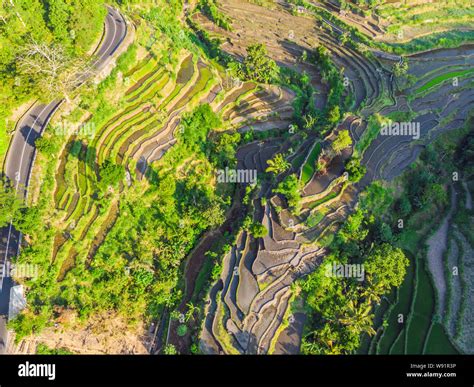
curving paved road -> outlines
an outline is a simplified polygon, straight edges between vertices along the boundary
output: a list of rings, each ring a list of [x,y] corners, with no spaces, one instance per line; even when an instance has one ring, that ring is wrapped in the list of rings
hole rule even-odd
[[[27,197],[27,188],[36,155],[34,143],[41,135],[50,119],[62,102],[62,100],[55,100],[48,104],[35,103],[25,115],[19,121],[6,158],[4,168],[4,174],[11,182],[22,199]],[[9,258],[18,254],[21,239],[21,235],[11,224],[0,231],[0,342],[0,353],[4,353],[6,344],[7,332],[5,325],[8,314],[8,305],[10,290],[13,284],[9,277],[5,277],[5,265],[9,262]],[[93,66],[96,71],[102,70],[123,41],[127,33],[127,27],[124,17],[116,10],[108,6],[108,12],[104,25],[104,35],[100,45],[94,54]],[[85,77],[79,78],[79,83],[84,82]]]

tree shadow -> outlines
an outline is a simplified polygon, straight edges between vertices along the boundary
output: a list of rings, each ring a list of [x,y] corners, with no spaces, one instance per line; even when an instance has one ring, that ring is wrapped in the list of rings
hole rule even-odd
[[[150,166],[151,167],[147,167],[145,171],[144,176],[148,181],[149,183],[154,185],[158,185],[159,181],[159,175],[157,171]],[[138,162],[137,164],[137,170],[138,168]]]
[[[40,137],[40,134],[33,128],[29,125],[25,125],[20,128],[20,132],[21,134],[24,138],[26,143],[32,147],[36,146],[35,145],[35,141]]]

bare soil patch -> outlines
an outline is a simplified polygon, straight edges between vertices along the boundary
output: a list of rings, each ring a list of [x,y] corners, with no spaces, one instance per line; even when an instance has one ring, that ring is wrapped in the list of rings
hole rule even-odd
[[[105,313],[97,316],[93,316],[86,324],[81,324],[77,321],[74,313],[65,309],[56,321],[58,327],[52,327],[44,329],[41,333],[20,342],[16,349],[15,353],[35,353],[37,344],[42,343],[53,349],[60,348],[66,349],[76,354],[148,354],[147,343],[149,339],[148,335],[142,323],[132,326],[121,317],[112,313]]]

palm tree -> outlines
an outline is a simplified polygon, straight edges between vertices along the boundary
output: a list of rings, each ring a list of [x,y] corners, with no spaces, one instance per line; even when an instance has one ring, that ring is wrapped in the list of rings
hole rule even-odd
[[[338,320],[340,323],[347,326],[348,330],[358,334],[364,332],[371,336],[376,333],[372,326],[373,322],[374,315],[370,313],[372,309],[372,305],[369,303],[365,303],[358,306],[353,299],[349,300],[347,314]]]
[[[279,153],[274,156],[274,158],[267,161],[268,166],[266,170],[266,172],[272,172],[276,175],[277,175],[284,172],[290,168],[291,164],[285,159],[281,153]]]
[[[196,306],[192,303],[190,302],[186,304],[186,305],[188,309],[186,313],[186,321],[189,321],[196,313],[199,314],[200,310],[199,306]]]
[[[337,342],[340,341],[340,336],[338,332],[332,329],[330,324],[326,324],[320,329],[314,331],[310,333],[306,336],[302,342],[301,348],[303,353],[308,354],[343,354],[343,347]],[[309,342],[308,338],[313,339]]]
[[[311,129],[315,126],[317,121],[317,117],[310,114],[307,114],[303,117],[304,121],[304,128],[307,129]]]
[[[319,345],[315,342],[304,339],[301,344],[301,351],[302,353],[311,355],[316,354],[320,354],[320,349]]]
[[[337,154],[339,154],[346,148],[352,145],[352,140],[351,138],[348,130],[340,130],[335,140],[333,141],[332,146],[333,151]]]
[[[361,296],[366,298],[366,299],[369,304],[376,303],[374,304],[379,304],[381,300],[381,294],[382,296],[385,292],[384,284],[381,282],[376,283],[378,282],[373,283],[372,279],[369,277],[367,283],[368,281],[367,287],[364,288],[361,293]]]

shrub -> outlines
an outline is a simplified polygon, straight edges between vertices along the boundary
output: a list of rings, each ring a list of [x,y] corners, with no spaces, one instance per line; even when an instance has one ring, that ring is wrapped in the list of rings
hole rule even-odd
[[[35,146],[37,150],[49,156],[55,155],[58,153],[59,149],[59,144],[57,138],[53,137],[43,137],[45,136],[38,138],[35,142]]]
[[[358,158],[352,158],[347,161],[346,166],[346,172],[347,170],[349,176],[348,177],[349,181],[356,183],[362,179],[366,172],[366,167],[360,164],[360,159]]]
[[[164,347],[163,352],[166,355],[174,355],[178,354],[178,352],[175,347],[175,346],[171,344],[168,344]]]
[[[120,181],[124,179],[125,175],[125,170],[123,166],[112,163],[110,160],[106,160],[99,168],[100,181],[100,185],[103,190],[110,186],[115,187]]]
[[[210,19],[218,26],[226,30],[230,31],[231,29],[230,18],[229,18],[221,12],[219,10],[216,4],[216,0],[200,0],[200,1],[198,6],[202,13],[206,15]]]
[[[184,324],[180,324],[177,329],[177,332],[178,336],[182,337],[186,335],[188,330],[187,326]]]
[[[264,83],[268,83],[277,77],[278,73],[278,67],[275,62],[267,56],[267,50],[263,44],[256,44],[248,46],[247,50],[247,55],[244,60],[241,70],[245,78],[254,81]]]
[[[256,238],[262,238],[268,235],[268,230],[260,223],[255,223],[255,222],[250,225],[249,232]]]
[[[341,130],[332,144],[333,149],[337,154],[340,153],[346,148],[352,145],[352,140],[349,134],[349,130]]]
[[[279,183],[278,187],[273,191],[276,193],[280,193],[286,197],[289,206],[292,211],[297,215],[299,215],[301,208],[301,196],[299,190],[299,183],[298,179],[295,174],[293,174],[286,177],[283,181]]]

